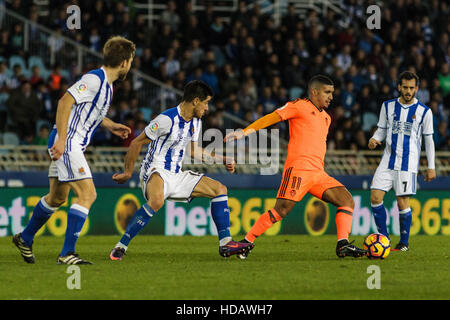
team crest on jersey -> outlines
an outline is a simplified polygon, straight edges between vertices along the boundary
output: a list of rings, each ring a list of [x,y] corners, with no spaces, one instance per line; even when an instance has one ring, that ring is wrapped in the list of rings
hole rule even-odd
[[[155,132],[158,128],[159,127],[158,122],[157,124],[156,122],[152,124],[150,128],[151,131]]]
[[[78,172],[79,170],[79,174],[83,175],[87,174],[86,173],[83,167],[79,168]]]
[[[78,85],[77,89],[80,93],[84,92],[87,88],[86,84],[82,83]]]

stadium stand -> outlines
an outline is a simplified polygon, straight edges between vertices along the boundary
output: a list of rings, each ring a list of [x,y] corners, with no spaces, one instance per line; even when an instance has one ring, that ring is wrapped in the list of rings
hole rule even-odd
[[[114,120],[129,123],[138,135],[143,124],[165,108],[175,104],[186,81],[201,78],[215,89],[214,109],[205,120],[207,127],[236,128],[246,126],[242,120],[251,121],[259,116],[270,112],[290,99],[304,96],[307,79],[318,72],[330,74],[336,83],[335,97],[330,109],[333,121],[328,140],[328,150],[352,150],[363,156],[375,125],[381,101],[396,96],[396,77],[403,70],[414,70],[422,79],[418,97],[432,109],[434,117],[436,151],[450,151],[450,77],[449,8],[445,1],[424,2],[413,0],[383,1],[381,26],[391,26],[377,30],[362,28],[367,17],[363,8],[379,2],[354,0],[330,1],[153,1],[151,8],[147,1],[66,1],[36,1],[31,6],[24,0],[6,1],[6,8],[24,19],[6,13],[0,22],[0,133],[14,129],[10,111],[12,98],[31,83],[30,96],[37,96],[36,108],[39,116],[32,120],[34,130],[16,132],[22,145],[33,145],[42,121],[53,123],[57,100],[81,72],[98,65],[100,59],[97,51],[109,36],[119,34],[130,38],[138,44],[133,76],[116,86],[110,115]],[[68,3],[81,6],[82,22],[81,30],[68,30],[66,24]],[[98,131],[93,142],[94,146],[121,146],[122,142]],[[289,134],[285,125],[279,127],[284,138]],[[89,50],[80,55],[80,44]],[[146,78],[157,79],[150,85]],[[47,31],[37,30],[35,23]],[[337,161],[333,166],[340,171]],[[320,7],[326,2],[328,8]]]

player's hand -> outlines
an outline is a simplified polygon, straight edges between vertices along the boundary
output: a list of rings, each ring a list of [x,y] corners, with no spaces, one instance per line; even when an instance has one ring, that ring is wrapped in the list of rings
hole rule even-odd
[[[436,177],[436,171],[433,169],[427,169],[426,173],[425,174],[425,181],[428,182],[434,180]]]
[[[235,171],[235,163],[234,159],[230,158],[225,158],[224,161],[225,159],[225,164],[226,170],[230,172],[230,173],[234,173]]]
[[[224,139],[224,143],[229,142],[236,140],[238,140],[255,131],[254,129],[251,129],[244,133],[244,130],[240,129],[238,129],[226,135]],[[252,130],[254,131],[251,131]]]
[[[57,139],[53,145],[50,149],[50,151],[51,159],[54,161],[58,160],[63,154],[65,150],[65,141],[61,140],[62,139]]]
[[[122,138],[123,139],[127,139],[128,137],[131,133],[131,129],[128,127],[124,125],[118,123],[114,123],[111,127],[110,130],[112,133]]]
[[[369,141],[368,145],[369,149],[373,150],[374,149],[379,145],[383,144],[379,141],[373,138],[372,137]]]
[[[131,178],[131,174],[125,173],[115,173],[112,177],[113,180],[119,184],[123,184],[125,183]]]

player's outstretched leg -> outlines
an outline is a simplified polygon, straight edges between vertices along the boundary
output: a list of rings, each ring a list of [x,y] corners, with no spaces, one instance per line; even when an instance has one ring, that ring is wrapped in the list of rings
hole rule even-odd
[[[57,258],[57,264],[92,264],[91,262],[81,259],[75,252],[75,248],[78,238],[89,212],[89,209],[80,205],[75,203],[70,207],[67,218],[67,227],[66,231],[64,244],[61,252]]]
[[[228,197],[226,193],[227,189],[223,186],[221,191],[224,193],[211,199],[211,215],[218,231],[219,245],[219,254],[223,257],[228,257],[232,255],[243,254],[249,252],[253,248],[253,244],[244,242],[237,242],[233,240],[230,234],[230,214],[228,204]]]
[[[361,257],[366,254],[366,250],[357,247],[352,244],[354,242],[349,242],[349,237],[352,225],[354,203],[351,193],[343,186],[336,185],[325,190],[322,195],[322,200],[337,206],[337,211],[335,220],[337,231],[337,236],[336,255],[341,258],[348,256],[357,257]]]
[[[12,239],[12,241],[16,246],[19,250],[19,251],[25,262],[32,264],[36,263],[35,262],[35,258],[32,249],[32,243],[31,245],[27,245],[21,236],[21,233],[17,233],[19,234],[14,235]]]
[[[43,196],[33,210],[33,214],[29,222],[25,228],[21,233],[14,235],[12,240],[18,249],[25,262],[30,263],[34,263],[35,259],[34,255],[32,251],[33,240],[35,235],[42,226],[46,223],[53,213],[57,208],[49,206],[45,200]]]
[[[196,184],[191,194],[191,198],[202,197],[206,197],[211,198],[211,215],[218,233],[219,243],[219,254],[224,257],[248,252],[254,246],[250,243],[237,242],[232,239],[230,232],[230,213],[228,205],[228,191],[226,187],[218,181],[205,176],[203,176]]]
[[[67,183],[74,192],[77,197],[76,202],[72,204],[67,215],[67,225],[63,247],[57,259],[57,264],[91,264],[91,263],[78,257],[75,250],[76,244],[84,224],[87,218],[92,205],[96,199],[97,195],[92,178],[78,180]]]
[[[353,242],[348,242],[348,237],[351,231],[353,207],[340,207],[337,209],[336,218],[337,235],[338,241],[336,247],[336,255],[341,258],[348,256],[357,257],[361,257],[366,254],[366,250],[357,247],[352,244]]]
[[[121,260],[125,254],[126,251],[131,240],[146,226],[150,219],[156,212],[152,209],[148,203],[145,203],[134,215],[131,221],[128,225],[126,230],[121,239],[110,253],[110,259],[114,261]]]
[[[412,222],[412,213],[410,208],[409,207],[399,212],[400,228],[400,242],[391,250],[396,251],[408,251],[409,249],[409,235]]]
[[[387,214],[386,209],[383,202],[383,199],[386,193],[385,191],[377,189],[372,189],[370,197],[371,203],[371,207],[374,219],[379,233],[384,235],[389,238],[389,234],[387,228]]]

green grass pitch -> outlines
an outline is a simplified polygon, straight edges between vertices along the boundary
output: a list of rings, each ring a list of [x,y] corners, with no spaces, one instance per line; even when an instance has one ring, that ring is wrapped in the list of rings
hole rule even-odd
[[[335,236],[323,236],[319,237],[292,235],[264,236],[257,239],[255,248],[247,260],[240,260],[235,257],[225,259],[219,256],[217,239],[211,236],[195,237],[137,236],[132,242],[126,256],[122,261],[110,261],[108,257],[111,249],[118,240],[120,236],[86,236],[79,239],[77,249],[81,257],[91,261],[94,265],[80,267],[81,289],[68,290],[66,283],[69,276],[66,265],[56,265],[56,258],[62,246],[63,238],[43,237],[35,238],[34,251],[37,262],[33,265],[26,264],[11,241],[11,237],[0,238],[0,299],[148,299],[157,300],[212,299],[216,300],[327,299],[448,299],[450,292],[448,267],[450,259],[447,236],[414,236],[411,240],[411,252],[391,252],[388,258],[382,261],[363,258],[337,258],[335,254]],[[367,282],[372,273],[367,273],[370,265],[380,266],[380,289],[368,289]],[[357,245],[362,246],[363,237],[352,237]],[[393,237],[393,244],[397,243],[399,237]]]

